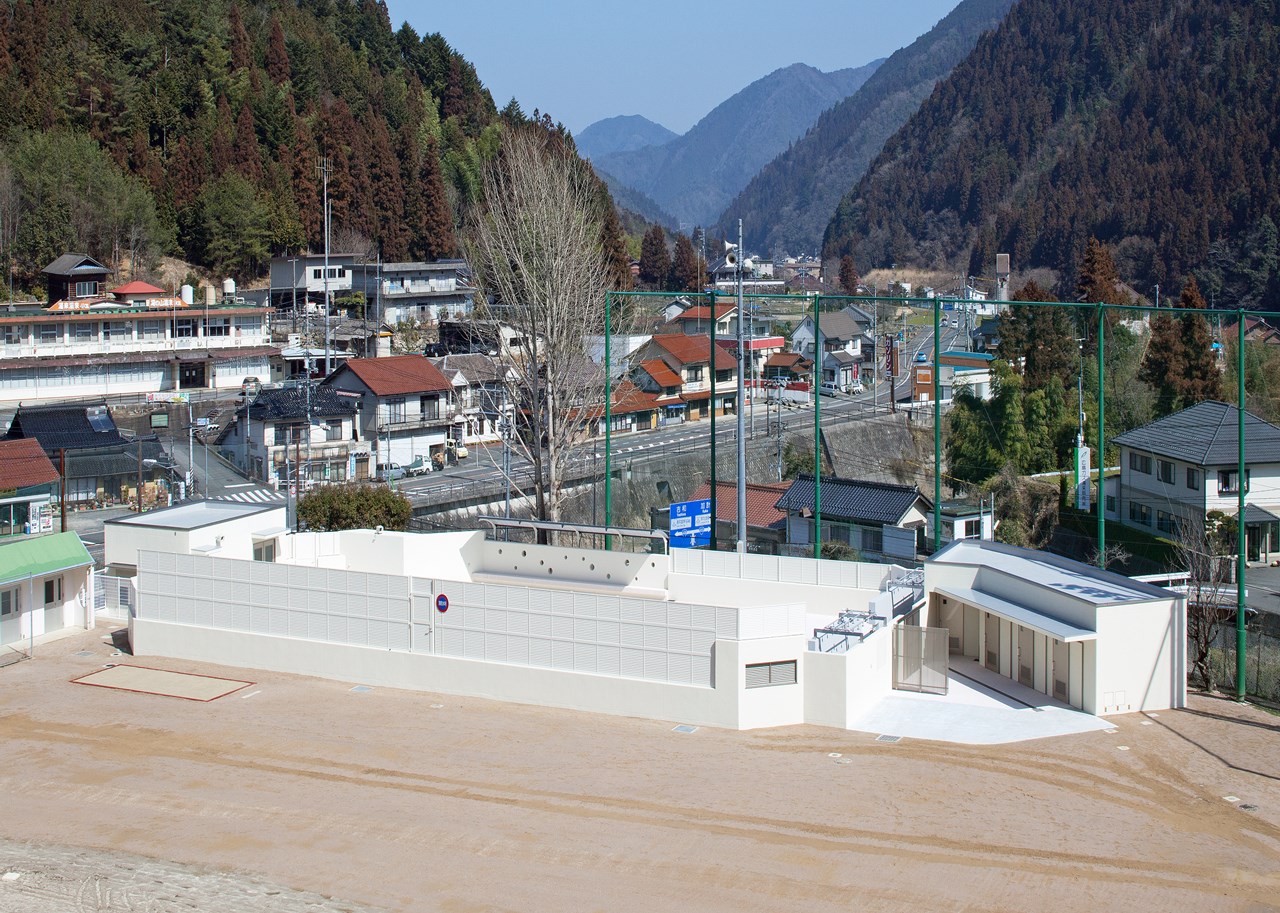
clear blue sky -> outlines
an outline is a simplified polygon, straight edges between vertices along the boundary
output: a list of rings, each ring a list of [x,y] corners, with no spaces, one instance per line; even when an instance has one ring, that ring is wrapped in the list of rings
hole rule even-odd
[[[547,4],[525,0],[387,0],[394,29],[407,20],[421,35],[437,31],[472,63],[500,109],[514,96],[528,114],[536,107],[577,133],[597,120],[620,114],[640,114],[682,134],[715,106],[760,77],[792,63],[805,63],[824,71],[863,65],[909,44],[954,8],[960,0],[812,0],[804,5],[753,0],[728,4],[652,0],[624,4],[603,0],[563,0]]]

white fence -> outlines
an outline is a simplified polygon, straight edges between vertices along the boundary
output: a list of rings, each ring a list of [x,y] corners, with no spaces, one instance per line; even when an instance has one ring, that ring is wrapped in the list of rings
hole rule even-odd
[[[97,573],[94,577],[94,596],[95,614],[114,620],[127,621],[137,606],[137,592],[135,578],[117,577]]]
[[[678,574],[740,578],[775,582],[856,588],[877,591],[896,573],[901,573],[901,569],[894,565],[838,561],[793,557],[748,554],[743,556],[733,552],[717,552],[689,549],[672,549],[672,571]]]

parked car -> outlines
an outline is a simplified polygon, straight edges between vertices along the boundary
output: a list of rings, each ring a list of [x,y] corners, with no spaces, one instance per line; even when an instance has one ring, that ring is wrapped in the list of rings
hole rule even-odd
[[[377,476],[378,480],[386,482],[395,481],[405,478],[406,474],[406,470],[398,463],[394,462],[377,464]]]
[[[840,393],[840,389],[839,385],[833,382],[824,382],[819,385],[818,391],[820,395],[831,396],[835,396]]]
[[[458,460],[467,458],[469,452],[464,442],[460,440],[450,439],[446,443],[446,448],[451,454],[453,459]]]
[[[928,355],[923,351],[918,351],[915,356],[915,362],[918,364],[923,364],[928,362]]]
[[[241,396],[248,398],[256,397],[262,388],[261,380],[256,376],[248,376],[242,379]]]

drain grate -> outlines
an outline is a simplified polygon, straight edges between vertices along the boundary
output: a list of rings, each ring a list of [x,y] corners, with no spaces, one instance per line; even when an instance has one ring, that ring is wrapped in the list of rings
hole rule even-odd
[[[91,657],[96,655],[93,651],[85,650],[80,651],[76,651],[73,655],[81,657]]]
[[[689,734],[697,731],[698,727],[683,724],[673,727],[672,731],[678,733]]]
[[[373,690],[370,686],[356,685],[349,690],[353,693],[367,693]]]
[[[883,743],[898,743],[903,737],[894,735],[885,735],[883,734],[876,737],[875,741]]]
[[[1246,811],[1256,811],[1258,807],[1257,805],[1248,803],[1243,803],[1238,806],[1239,809]]]

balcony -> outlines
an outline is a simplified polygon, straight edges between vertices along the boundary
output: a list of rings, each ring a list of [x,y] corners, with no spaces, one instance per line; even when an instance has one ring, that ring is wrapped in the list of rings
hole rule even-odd
[[[472,291],[468,288],[460,287],[455,278],[430,280],[414,280],[398,283],[384,282],[382,294],[389,297],[431,294],[452,293],[460,291]]]
[[[409,416],[397,421],[388,421],[385,416],[379,416],[377,426],[380,434],[410,431],[451,424],[456,420],[463,420],[462,411],[459,407],[451,405],[440,409],[438,413],[425,415]]]
[[[127,339],[93,339],[53,342],[43,342],[29,339],[22,344],[7,344],[0,346],[0,359],[9,359],[39,357],[71,357],[110,354],[126,354],[160,352],[180,352],[210,350],[231,350],[269,345],[269,335],[263,331],[238,335],[203,337]]]

